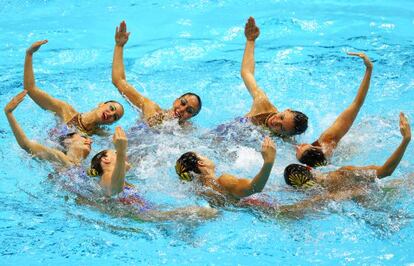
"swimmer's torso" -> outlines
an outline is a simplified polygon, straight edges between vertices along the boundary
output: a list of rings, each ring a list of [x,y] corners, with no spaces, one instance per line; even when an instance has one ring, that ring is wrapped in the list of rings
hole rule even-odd
[[[205,179],[201,182],[203,187],[201,192],[200,190],[200,194],[205,197],[208,202],[213,206],[222,206],[230,204],[234,204],[233,205],[238,203],[240,199],[236,197],[231,194],[225,189],[213,178],[207,178],[209,179]]]
[[[316,182],[327,189],[327,190],[331,192],[340,190],[344,190],[349,188],[353,188],[357,186],[365,185],[372,182],[373,177],[374,173],[370,171],[357,171],[348,167],[343,167],[338,170],[334,171],[324,174],[316,174]]]

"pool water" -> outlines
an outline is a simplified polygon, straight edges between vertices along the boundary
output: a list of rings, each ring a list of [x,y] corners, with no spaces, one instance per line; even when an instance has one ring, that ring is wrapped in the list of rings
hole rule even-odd
[[[207,156],[216,162],[218,173],[228,172],[247,177],[253,177],[261,166],[260,144],[261,132],[240,135],[241,141],[226,134],[221,142],[213,140],[209,131],[248,112],[252,101],[239,75],[245,40],[243,30],[247,17],[254,16],[262,33],[256,43],[256,79],[279,109],[291,108],[305,112],[310,118],[308,131],[296,140],[312,142],[353,99],[364,73],[363,61],[346,55],[346,51],[363,51],[372,59],[374,66],[370,89],[365,102],[351,130],[340,143],[329,170],[345,165],[382,164],[400,142],[401,138],[398,126],[398,115],[401,110],[413,121],[414,117],[414,2],[410,1],[294,1],[195,1],[0,1],[0,94],[0,105],[4,106],[16,94],[22,90],[23,62],[26,48],[35,40],[46,39],[50,41],[34,55],[35,76],[39,87],[56,97],[65,100],[83,112],[110,98],[119,101],[126,106],[126,114],[118,124],[125,128],[129,137],[129,158],[135,167],[128,175],[128,180],[137,185],[144,197],[167,208],[195,205],[207,206],[207,202],[196,197],[190,184],[181,185],[174,171],[175,160],[184,152],[194,150]],[[50,182],[47,175],[54,170],[50,165],[31,159],[17,144],[4,117],[0,121],[1,150],[0,187],[0,264],[5,265],[34,264],[148,264],[187,265],[191,264],[224,265],[282,264],[295,265],[334,265],[343,264],[410,265],[414,263],[413,185],[414,155],[411,143],[393,176],[376,183],[368,203],[332,202],[318,212],[310,213],[300,219],[279,219],[259,213],[233,208],[223,209],[217,219],[205,222],[179,222],[145,223],[121,217],[115,217],[75,203],[74,196]],[[176,97],[191,90],[203,98],[203,110],[193,121],[195,129],[190,134],[169,123],[164,131],[151,133],[133,128],[140,114],[126,102],[111,83],[111,68],[115,28],[123,19],[131,34],[124,53],[127,79],[147,96],[167,109]],[[52,113],[42,110],[27,97],[14,113],[29,137],[47,145],[54,145],[48,138],[48,132],[57,122]],[[277,160],[264,193],[282,203],[294,202],[303,196],[284,185],[283,172],[285,165],[295,162],[294,145],[277,140]],[[95,139],[92,154],[111,146],[111,137]],[[394,190],[383,190],[392,180],[401,180]]]

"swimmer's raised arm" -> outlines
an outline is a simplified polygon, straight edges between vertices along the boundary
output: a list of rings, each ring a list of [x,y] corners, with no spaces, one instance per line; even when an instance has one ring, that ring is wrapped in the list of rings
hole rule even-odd
[[[153,115],[161,109],[157,104],[144,96],[140,93],[130,84],[126,80],[124,63],[123,62],[123,46],[127,43],[130,33],[131,32],[127,32],[127,27],[125,21],[122,21],[116,29],[115,38],[115,45],[113,58],[112,73],[112,82],[122,95],[124,95],[129,101],[143,112],[144,118],[147,118]]]
[[[122,128],[119,126],[115,128],[115,132],[113,136],[113,142],[115,147],[116,153],[116,160],[115,165],[113,171],[105,172],[102,176],[101,181],[101,185],[105,188],[108,195],[112,195],[120,193],[123,190],[125,182],[126,164],[126,153],[128,142],[126,135]]]
[[[360,109],[363,104],[369,88],[371,76],[373,68],[372,62],[370,60],[364,53],[348,53],[348,55],[357,56],[363,59],[366,69],[364,77],[360,85],[359,89],[355,98],[348,108],[343,111],[334,122],[331,127],[324,131],[321,135],[319,139],[319,143],[325,142],[329,142],[338,143],[343,136],[348,132],[352,125]]]
[[[18,123],[13,114],[14,109],[22,102],[28,91],[25,90],[18,94],[5,106],[4,111],[8,120],[9,124],[20,147],[30,154],[38,158],[50,161],[59,163],[65,166],[71,165],[70,161],[66,157],[61,151],[44,146],[34,141],[29,140],[23,130]]]
[[[246,197],[251,195],[262,191],[267,182],[269,177],[275,160],[276,154],[276,150],[274,142],[268,137],[266,137],[263,142],[261,151],[264,162],[262,167],[258,174],[252,179],[237,178],[233,176],[225,174],[221,176],[218,180],[219,184],[233,194],[239,197]]]
[[[400,162],[402,158],[411,139],[411,130],[410,125],[407,119],[403,113],[400,113],[400,131],[403,138],[400,144],[390,157],[387,160],[377,171],[377,177],[380,178],[386,177],[392,175],[392,174]]]
[[[259,107],[261,105],[265,102],[271,105],[271,104],[263,90],[257,85],[256,80],[254,75],[255,69],[255,61],[254,57],[255,39],[259,36],[260,32],[259,28],[256,26],[254,18],[250,17],[249,18],[245,26],[246,44],[242,62],[241,71],[241,76],[249,92],[253,99],[252,112],[255,107]],[[275,109],[273,105],[271,106]]]
[[[48,110],[55,112],[62,120],[67,121],[72,118],[76,111],[72,106],[65,102],[57,99],[51,96],[36,86],[35,81],[33,69],[33,55],[40,47],[48,42],[47,40],[43,40],[33,43],[26,51],[25,61],[24,68],[24,88],[28,93],[31,98],[42,108]]]
[[[350,166],[343,167],[338,170],[363,170],[361,171],[368,170],[376,170],[376,177],[383,178],[392,175],[394,171],[399,164],[402,158],[411,139],[411,129],[407,119],[403,113],[400,113],[400,131],[403,138],[400,144],[390,157],[386,161],[382,166],[373,165],[369,166],[360,167]]]

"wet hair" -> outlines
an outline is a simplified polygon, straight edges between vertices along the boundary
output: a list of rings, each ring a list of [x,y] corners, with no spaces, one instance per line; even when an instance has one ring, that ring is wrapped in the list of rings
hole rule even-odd
[[[180,98],[181,98],[188,95],[188,96],[192,96],[196,97],[196,98],[198,101],[198,109],[196,110],[195,111],[192,117],[196,116],[200,111],[202,107],[202,102],[200,97],[196,94],[191,92],[188,92],[184,94],[179,97]]]
[[[318,148],[313,147],[304,151],[302,155],[298,160],[302,163],[307,165],[311,167],[318,167],[323,166],[327,164],[327,160],[322,150]]]
[[[199,160],[197,156],[194,152],[188,152],[181,155],[181,156],[176,162],[176,167],[175,165],[176,172],[181,180],[188,181],[192,181],[194,176],[191,172],[198,174],[202,173],[201,172],[198,167],[198,162]]]
[[[91,162],[90,167],[87,171],[87,174],[90,176],[100,176],[103,174],[103,170],[101,165],[101,161],[102,157],[106,156],[108,151],[109,150],[103,150],[95,155],[92,159]]]
[[[63,152],[66,154],[68,150],[68,148],[65,143],[65,142],[67,139],[71,139],[75,134],[79,134],[75,132],[70,132],[72,133],[69,133],[65,135],[60,136],[59,135],[58,142],[63,149]]]
[[[304,113],[297,111],[292,111],[294,110],[290,111],[294,114],[294,130],[293,135],[298,135],[304,133],[308,127],[308,118]]]
[[[284,173],[284,177],[286,184],[287,184],[296,188],[309,188],[315,185],[314,179],[310,170],[309,167],[304,166],[299,164],[290,164],[285,168]]]
[[[116,120],[114,121],[117,121],[121,119],[124,114],[125,110],[124,112],[124,108],[122,104],[117,101],[113,100],[109,100],[109,101],[104,102],[104,104],[111,103],[116,103],[120,105],[122,109],[122,111],[123,111],[121,116],[118,116],[120,117]]]

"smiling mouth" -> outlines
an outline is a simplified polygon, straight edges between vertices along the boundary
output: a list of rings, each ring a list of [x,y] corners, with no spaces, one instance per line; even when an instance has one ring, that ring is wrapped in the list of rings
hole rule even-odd
[[[176,111],[173,112],[175,118],[180,118],[180,114]]]
[[[104,112],[102,115],[103,120],[106,121],[108,118],[107,114]]]

